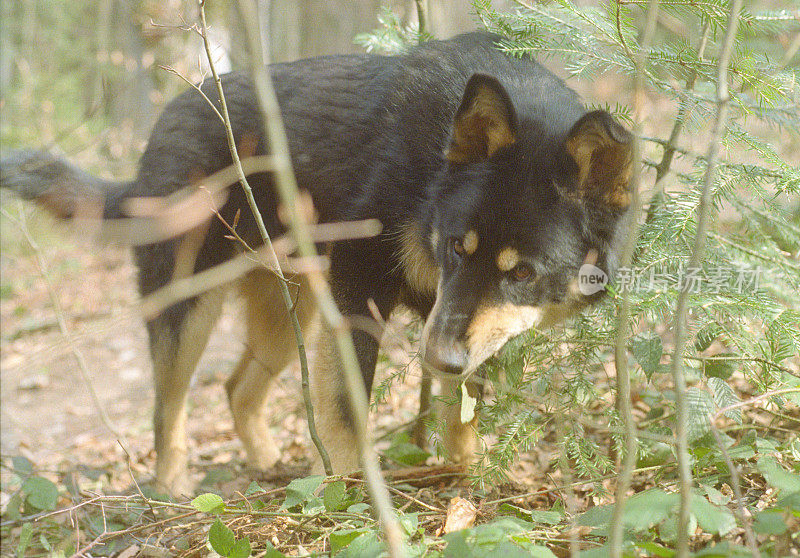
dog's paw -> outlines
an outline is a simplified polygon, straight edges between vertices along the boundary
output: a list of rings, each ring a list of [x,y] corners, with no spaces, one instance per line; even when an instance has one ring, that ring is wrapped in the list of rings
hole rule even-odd
[[[264,472],[271,470],[276,464],[280,460],[281,454],[278,448],[270,438],[263,443],[247,451],[247,457],[246,464],[247,468],[255,471]]]
[[[336,475],[345,475],[357,471],[361,468],[357,450],[354,446],[352,449],[342,450],[334,452],[328,449],[332,472]],[[311,473],[315,475],[325,475],[326,473],[319,453],[313,448],[314,455],[312,461]]]
[[[153,484],[156,491],[166,494],[174,499],[183,498],[191,498],[194,493],[195,486],[187,474],[182,474],[172,478],[164,479],[156,479]]]

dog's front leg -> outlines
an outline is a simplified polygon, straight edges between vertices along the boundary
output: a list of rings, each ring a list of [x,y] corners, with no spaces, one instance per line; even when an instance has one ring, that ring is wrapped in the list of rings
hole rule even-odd
[[[448,458],[455,463],[469,465],[475,462],[478,449],[478,438],[477,434],[478,418],[477,408],[468,422],[462,422],[461,410],[463,402],[461,388],[463,382],[461,378],[456,377],[452,379],[441,378],[443,403],[440,415],[445,423],[442,444]],[[482,385],[475,382],[467,381],[466,386],[468,395],[474,399],[479,399],[482,392]]]
[[[310,385],[317,431],[328,453],[334,474],[345,474],[360,468],[355,419],[350,407],[350,396],[347,391],[342,364],[333,334],[327,327],[321,327],[316,346],[316,360],[310,372]],[[379,342],[373,337],[361,331],[355,331],[352,336],[364,382],[368,400],[376,363]],[[313,468],[315,473],[324,473],[320,457],[316,454]]]

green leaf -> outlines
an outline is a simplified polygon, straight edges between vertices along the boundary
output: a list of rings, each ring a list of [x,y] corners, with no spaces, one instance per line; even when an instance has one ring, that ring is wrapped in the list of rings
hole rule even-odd
[[[733,388],[724,380],[718,377],[709,377],[707,381],[708,386],[711,391],[712,397],[717,407],[722,408],[734,405],[741,401]],[[739,424],[742,424],[742,412],[740,408],[727,410],[724,414]]]
[[[764,476],[768,483],[773,487],[788,493],[800,492],[800,474],[789,472],[782,468],[773,457],[763,457],[758,462],[758,468]]]
[[[675,555],[675,551],[652,542],[647,541],[645,542],[635,542],[636,546],[640,548],[646,552],[648,556],[652,556],[660,558],[671,558]]]
[[[270,542],[265,540],[260,543],[263,548],[263,558],[285,558],[285,554],[282,553],[276,549]]]
[[[650,489],[635,495],[629,498],[625,507],[623,518],[625,525],[635,530],[645,530],[659,523],[671,515],[679,501],[679,495],[675,493],[668,493],[660,489]]]
[[[603,505],[590,508],[585,512],[579,515],[577,519],[577,524],[580,525],[594,527],[602,527],[609,524],[611,520],[613,512],[613,505]]]
[[[734,364],[735,362],[722,357],[726,357],[737,356],[731,353],[722,353],[713,358],[703,360],[703,371],[706,376],[710,378],[719,378],[725,380],[731,377],[735,370]]]
[[[247,496],[254,495],[266,492],[266,490],[259,485],[256,481],[251,481],[247,489],[244,494]]]
[[[699,352],[706,350],[720,334],[722,331],[719,325],[714,322],[703,327],[696,333],[694,345],[696,350]]]
[[[494,543],[505,540],[510,535],[521,533],[529,529],[527,522],[517,520],[513,518],[501,517],[489,523],[476,526],[472,529],[476,536],[476,542],[480,544]]]
[[[349,513],[358,514],[362,514],[366,513],[370,509],[370,505],[364,502],[357,502],[347,507],[346,511]]]
[[[554,556],[549,550],[545,549],[546,553],[544,554],[535,550],[531,551],[531,548],[523,548],[509,541],[504,541],[495,545],[491,545],[482,548],[478,546],[472,551],[471,556],[475,558],[494,558],[501,555],[504,558],[532,558],[530,556],[546,558],[554,558]],[[543,547],[531,547],[534,549],[540,549]]]
[[[710,432],[710,428],[709,417],[715,412],[715,405],[709,393],[703,390],[693,387],[686,389],[686,397],[688,409],[687,416],[687,436],[690,442],[694,442],[700,440]]]
[[[326,511],[333,512],[343,509],[345,502],[346,484],[344,481],[338,480],[326,485],[323,492],[323,500]]]
[[[443,558],[464,558],[471,557],[470,546],[468,542],[468,538],[471,534],[471,529],[464,529],[451,533],[447,534],[443,537],[447,544],[443,554]]]
[[[10,498],[3,513],[3,518],[7,520],[18,520],[21,516],[22,498],[19,493],[14,493]]]
[[[44,533],[40,533],[39,540],[40,543],[44,549],[48,551],[52,551],[52,546],[48,539],[47,538]]]
[[[219,495],[211,493],[205,493],[198,496],[191,501],[191,505],[200,512],[207,513],[222,513],[225,509],[225,504],[223,500]]]
[[[23,483],[22,492],[25,496],[25,501],[30,505],[39,510],[46,511],[55,510],[58,496],[58,489],[56,485],[48,479],[38,476],[34,476],[29,478]]]
[[[733,515],[727,508],[712,504],[700,495],[693,494],[691,501],[692,512],[695,516],[700,527],[709,533],[716,534],[723,536],[727,534],[736,527],[736,521]]]
[[[384,451],[384,455],[388,458],[400,464],[411,466],[423,465],[432,454],[414,444],[406,441],[394,441],[391,446]]]
[[[769,535],[781,535],[789,529],[783,512],[775,510],[766,510],[755,513],[755,520],[753,524],[753,528],[757,533]]]
[[[359,536],[346,546],[341,553],[337,555],[340,558],[377,558],[382,555],[385,546],[378,540],[377,535],[373,532],[367,532]]]
[[[557,558],[556,556],[549,548],[541,546],[528,546],[524,549],[528,554],[528,556],[535,558]],[[503,558],[507,558],[507,556],[503,554]]]
[[[290,509],[303,503],[310,497],[321,484],[325,477],[321,475],[314,475],[300,479],[296,479],[290,482],[286,489],[286,497],[280,509]]]
[[[701,487],[712,504],[720,506],[724,506],[728,504],[731,500],[730,496],[727,496],[721,493],[720,491],[709,485],[701,484]]]
[[[235,543],[234,533],[217,518],[210,528],[209,530],[208,537],[209,542],[213,550],[222,556],[228,557],[233,550]]]
[[[229,558],[248,558],[251,554],[252,551],[250,542],[248,538],[244,538],[236,541],[233,547],[228,555]]]
[[[25,556],[26,551],[29,544],[31,540],[33,532],[33,526],[31,522],[27,522],[22,525],[19,535],[19,541],[16,552],[18,556]]]
[[[514,357],[504,358],[504,368],[508,382],[512,386],[517,386],[523,378],[524,367],[525,363],[524,355],[522,352],[518,352],[512,356]]]
[[[554,525],[560,523],[563,517],[562,513],[556,511],[540,510],[529,510],[503,502],[498,510],[502,513],[509,513],[517,517],[537,524]]]
[[[448,544],[444,551],[443,558],[495,558],[499,556],[506,558],[527,558],[531,557],[554,558],[553,553],[544,547],[531,545],[526,537],[522,536],[530,526],[527,522],[521,523],[514,519],[502,518],[488,524],[447,534],[443,537]],[[512,540],[521,543],[516,544]]]
[[[348,545],[354,540],[363,534],[369,532],[369,529],[365,528],[360,528],[356,529],[344,529],[331,532],[329,538],[332,554],[335,554]]]
[[[12,461],[14,472],[18,475],[22,476],[26,476],[31,474],[33,470],[33,465],[30,460],[23,456],[18,455],[12,457]]]
[[[419,519],[417,513],[413,513],[409,514],[401,514],[398,519],[401,527],[407,536],[411,537],[416,533],[419,526]]]
[[[594,547],[581,551],[577,554],[577,558],[608,558],[610,555],[610,551],[607,544],[602,546]],[[629,558],[627,554],[623,554],[624,558]]]
[[[779,362],[785,359],[798,354],[800,351],[800,337],[797,326],[800,321],[800,314],[792,310],[786,310],[770,323],[766,332],[766,337],[772,353],[772,358],[775,362]]]
[[[661,339],[657,334],[642,334],[634,338],[631,344],[631,349],[635,359],[639,364],[648,379],[658,370],[659,362],[663,354],[663,347]]]
[[[678,517],[677,512],[661,523],[658,527],[659,536],[663,541],[672,543],[676,542],[678,529]],[[690,514],[689,523],[687,527],[687,533],[690,537],[697,530],[697,520],[695,515]]]

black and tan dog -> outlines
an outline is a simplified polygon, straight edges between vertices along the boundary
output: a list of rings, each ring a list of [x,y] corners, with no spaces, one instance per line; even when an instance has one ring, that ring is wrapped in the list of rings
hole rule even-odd
[[[584,296],[574,288],[580,266],[588,260],[611,275],[628,202],[632,136],[604,111],[586,112],[575,93],[535,61],[506,57],[495,48],[496,36],[478,33],[427,43],[398,56],[355,55],[317,58],[270,66],[282,111],[298,183],[310,193],[321,222],[379,219],[383,228],[377,237],[336,242],[329,247],[331,287],[343,314],[370,320],[375,308],[386,317],[401,303],[425,317],[421,353],[426,366],[439,371],[451,391],[511,337],[532,327],[546,327],[572,314],[601,294]],[[121,201],[134,197],[167,196],[190,185],[196,175],[209,175],[231,164],[222,123],[202,96],[192,89],[170,102],[154,129],[134,181],[108,184],[42,152],[20,151],[10,154],[2,164],[2,184],[31,198],[60,199],[62,209],[85,191],[105,192],[104,219],[121,218]],[[168,308],[147,323],[154,369],[156,399],[154,420],[158,483],[176,493],[185,489],[185,406],[189,381],[221,308],[225,288],[218,288]],[[226,385],[235,424],[251,465],[263,469],[274,465],[280,451],[267,432],[268,389],[273,378],[297,354],[293,336],[275,280],[266,272],[252,272],[234,285],[246,300],[247,349]],[[328,335],[320,334],[311,386],[320,433],[339,474],[359,467],[352,424],[336,355]],[[222,77],[238,143],[261,134],[262,126],[253,88],[245,76],[235,73]],[[172,281],[180,238],[135,248],[140,290],[144,296]],[[195,273],[230,259],[238,249],[216,218],[208,226],[194,261]],[[453,460],[468,461],[474,449],[474,423],[461,424],[459,408],[445,410],[447,424],[444,445]],[[284,233],[270,176],[262,172],[249,177],[271,236]],[[220,213],[230,224],[241,209],[237,232],[253,246],[260,238],[242,193],[234,187]],[[357,329],[352,333],[367,391],[372,383],[380,340]],[[302,279],[297,313],[303,326],[311,322],[316,311]],[[203,91],[215,99],[211,83]],[[255,153],[265,152],[261,141]]]

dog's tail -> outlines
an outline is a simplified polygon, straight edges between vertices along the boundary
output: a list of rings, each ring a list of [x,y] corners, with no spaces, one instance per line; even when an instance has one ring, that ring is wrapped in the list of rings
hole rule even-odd
[[[103,219],[122,218],[121,203],[131,183],[113,182],[96,177],[78,168],[67,161],[43,150],[22,149],[10,152],[0,160],[0,188],[6,188],[15,192],[24,199],[34,200],[58,217],[68,219],[81,212],[81,208],[93,205],[98,209],[94,212],[99,218],[100,210]]]

